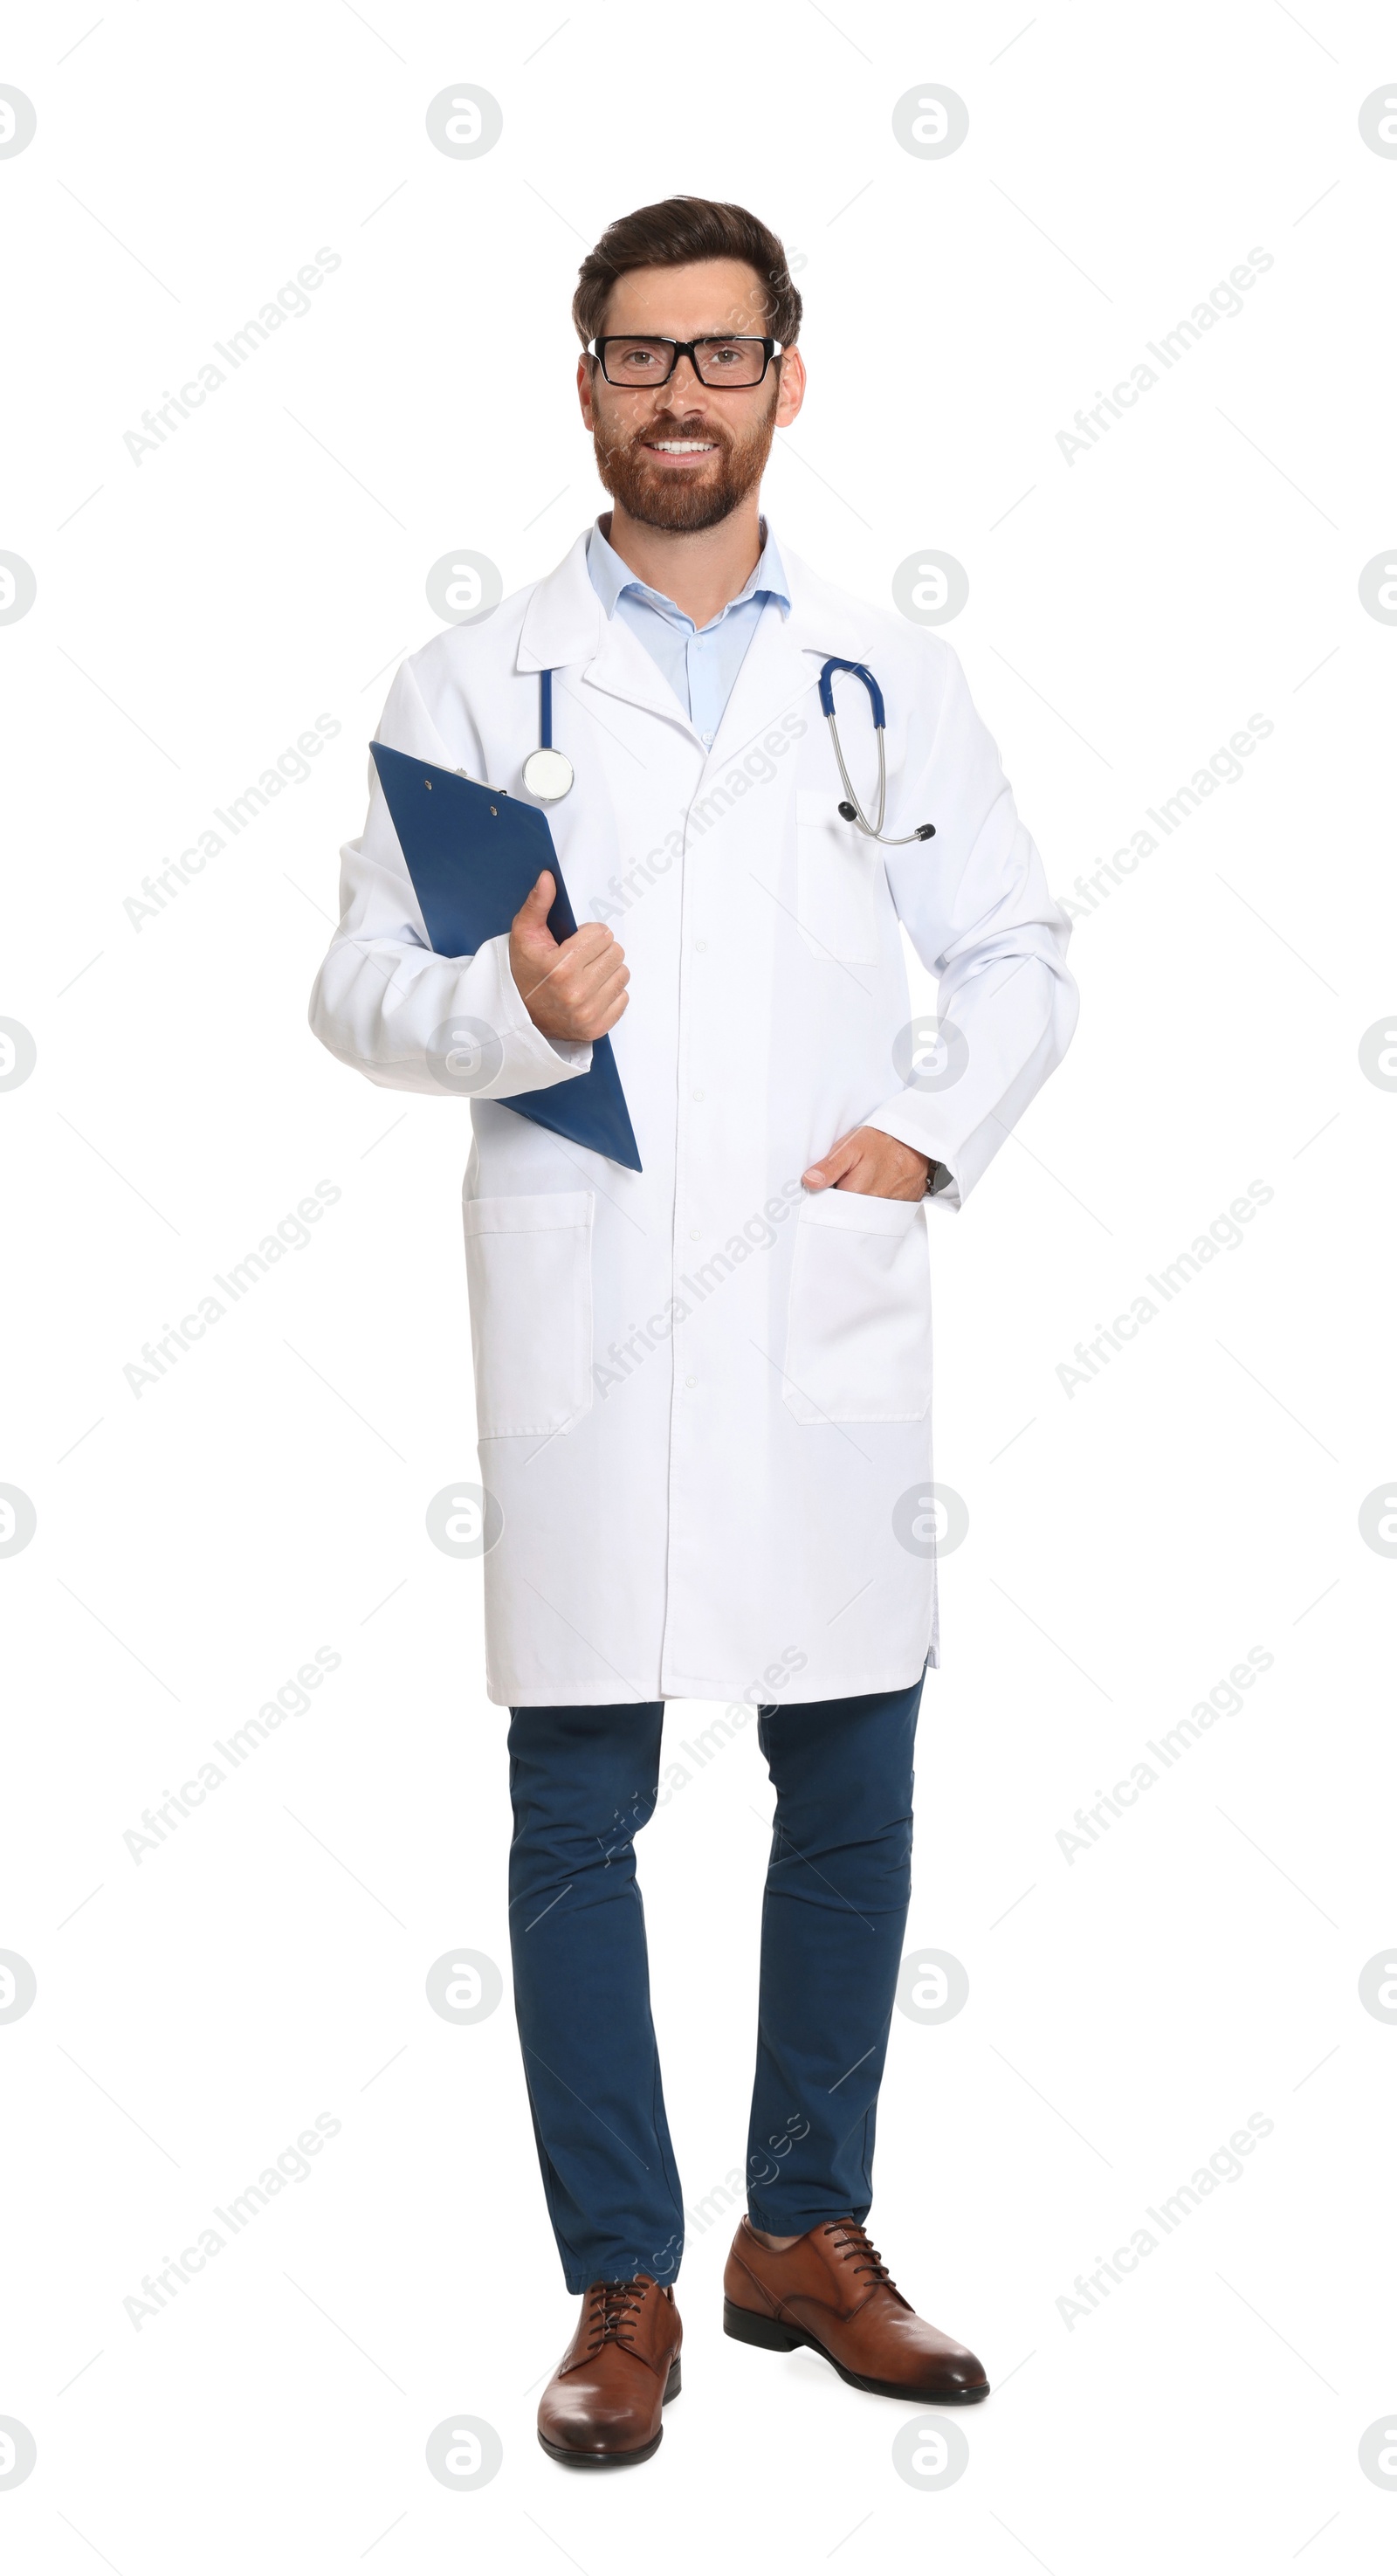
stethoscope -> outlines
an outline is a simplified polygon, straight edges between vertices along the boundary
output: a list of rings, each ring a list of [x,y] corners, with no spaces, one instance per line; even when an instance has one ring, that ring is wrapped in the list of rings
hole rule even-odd
[[[820,705],[828,722],[837,765],[847,798],[837,806],[842,819],[853,823],[865,835],[890,847],[934,838],[936,826],[927,822],[905,836],[890,836],[883,833],[886,797],[885,706],[881,689],[865,665],[832,656],[824,662],[819,678]],[[863,682],[869,694],[878,749],[879,773],[877,819],[868,820],[848,772],[838,735],[833,702],[832,673],[842,670],[851,672]],[[523,781],[527,790],[545,804],[558,802],[570,792],[575,781],[572,763],[552,742],[552,669],[540,670],[540,743],[523,764]]]
[[[866,665],[832,656],[824,662],[819,679],[820,704],[829,726],[830,735],[846,798],[837,808],[840,815],[867,836],[889,847],[933,838],[936,827],[927,822],[905,836],[887,836],[883,831],[886,798],[885,707],[881,689]],[[834,709],[832,673],[842,670],[851,672],[863,682],[869,694],[878,749],[879,773],[877,820],[872,822],[866,815],[849,775],[838,736]]]

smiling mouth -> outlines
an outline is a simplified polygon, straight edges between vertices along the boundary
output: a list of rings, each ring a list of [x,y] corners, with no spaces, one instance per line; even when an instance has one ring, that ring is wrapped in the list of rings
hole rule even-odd
[[[717,452],[717,443],[691,439],[674,439],[662,441],[642,441],[647,452],[686,462],[693,458]]]

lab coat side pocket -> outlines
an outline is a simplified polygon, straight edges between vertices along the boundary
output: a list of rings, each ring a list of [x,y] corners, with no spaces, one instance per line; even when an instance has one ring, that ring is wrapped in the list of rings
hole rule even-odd
[[[565,1432],[592,1404],[592,1192],[573,1192],[465,1199],[463,1210],[479,1439]]]
[[[830,1187],[801,1203],[794,1240],[783,1392],[788,1409],[801,1423],[915,1421],[927,1413],[931,1396],[931,1298],[924,1200],[893,1200]]]
[[[797,787],[795,798],[797,853],[795,913],[803,943],[823,962],[875,963],[880,955],[881,926],[879,904],[891,907],[879,847],[837,814],[837,792]]]

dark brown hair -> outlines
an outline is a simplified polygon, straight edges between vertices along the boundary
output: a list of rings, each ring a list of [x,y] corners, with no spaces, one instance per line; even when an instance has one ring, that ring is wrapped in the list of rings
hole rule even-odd
[[[796,342],[803,302],[791,279],[783,246],[777,236],[755,216],[739,205],[680,195],[637,210],[612,222],[582,263],[571,311],[583,348],[602,330],[612,286],[627,272],[646,266],[678,266],[706,260],[737,260],[754,269],[764,285],[768,331],[786,347]]]

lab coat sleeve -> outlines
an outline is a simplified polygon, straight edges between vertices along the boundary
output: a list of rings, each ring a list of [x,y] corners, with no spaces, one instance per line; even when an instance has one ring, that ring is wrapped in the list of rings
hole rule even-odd
[[[909,776],[893,830],[906,833],[925,819],[936,823],[935,840],[887,853],[887,874],[898,912],[924,965],[937,976],[942,1044],[898,1091],[864,1120],[928,1156],[937,1203],[958,1209],[1069,1044],[1077,1018],[1078,992],[1064,962],[1071,925],[1049,892],[1040,855],[1017,814],[995,743],[974,708],[959,658],[938,638],[946,659],[944,684],[927,760]]]
[[[500,1042],[500,1060],[472,1091],[476,1098],[504,1098],[554,1085],[590,1069],[592,1045],[551,1040],[533,1025],[512,975],[507,932],[487,942],[473,957],[449,959],[434,955],[377,774],[370,756],[370,802],[363,834],[341,850],[341,921],[310,996],[309,1019],[313,1031],[331,1053],[382,1087],[441,1095],[457,1088],[438,1079],[428,1053],[452,1021],[473,1020]],[[393,680],[376,739],[449,770],[457,765],[428,713],[409,664]]]

